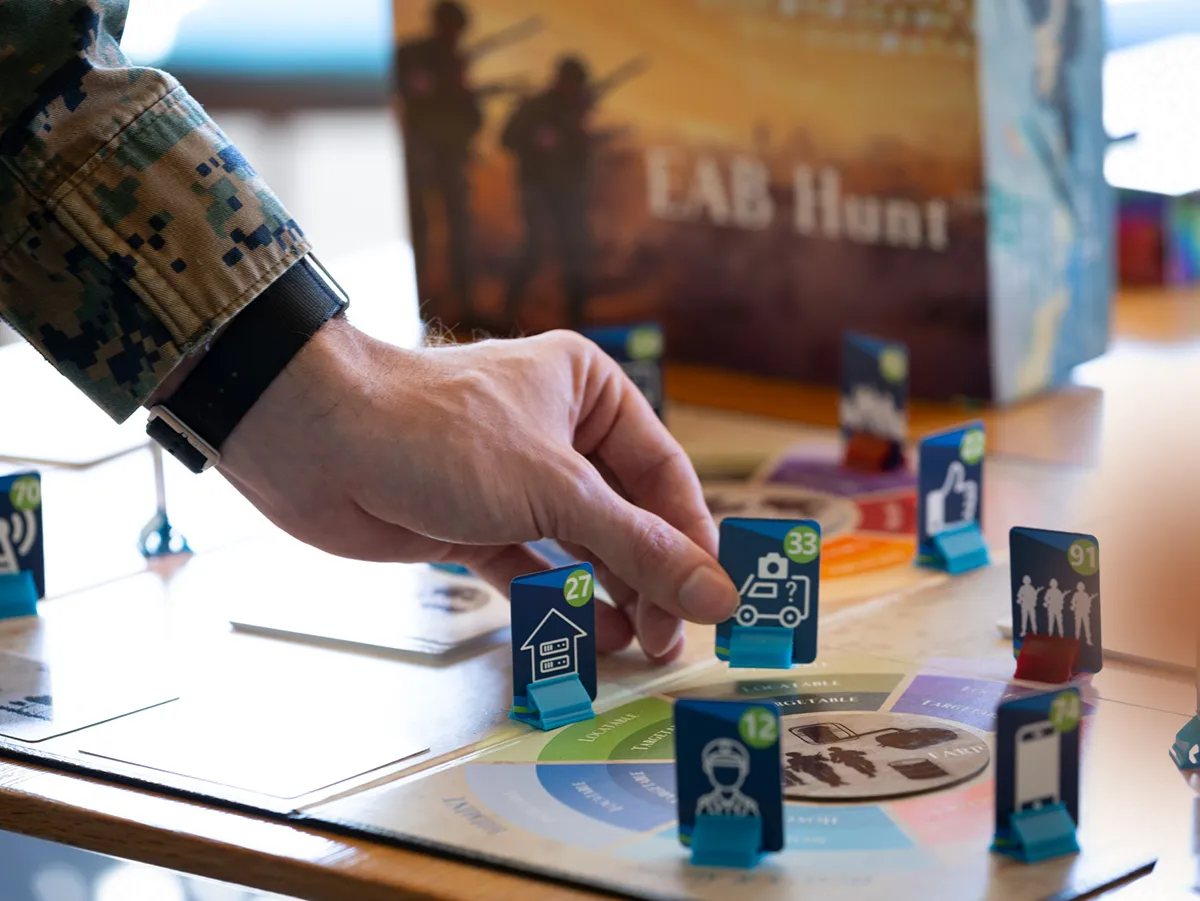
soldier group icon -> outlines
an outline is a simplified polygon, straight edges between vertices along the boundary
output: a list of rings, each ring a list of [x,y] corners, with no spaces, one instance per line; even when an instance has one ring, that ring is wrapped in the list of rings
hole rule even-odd
[[[1057,579],[1051,578],[1047,586],[1034,586],[1030,575],[1024,575],[1017,593],[1017,603],[1021,612],[1020,635],[1033,634],[1055,635],[1083,640],[1089,645],[1093,644],[1091,625],[1091,610],[1098,593],[1088,593],[1083,582],[1077,582],[1074,592],[1060,588]],[[1074,626],[1074,636],[1068,635],[1064,622],[1064,610],[1067,606],[1068,600]],[[1037,612],[1039,601],[1046,614],[1046,628],[1044,632],[1039,631]]]
[[[553,248],[572,327],[579,328],[589,293],[588,268],[591,252],[587,197],[594,144],[603,138],[590,126],[590,113],[604,96],[644,68],[643,59],[630,60],[603,78],[593,78],[583,57],[567,53],[557,59],[547,85],[532,91],[524,78],[472,85],[470,67],[484,56],[538,34],[543,28],[538,17],[527,18],[467,46],[463,39],[471,24],[467,6],[454,0],[437,0],[431,7],[427,32],[397,45],[393,74],[400,105],[412,242],[420,291],[427,291],[429,264],[430,209],[440,209],[443,218],[450,289],[459,301],[464,328],[512,326],[524,294]],[[477,310],[470,168],[475,159],[475,143],[486,121],[485,101],[506,96],[514,99],[500,134],[500,145],[512,157],[524,233],[523,244],[506,278],[504,323],[486,321]]]

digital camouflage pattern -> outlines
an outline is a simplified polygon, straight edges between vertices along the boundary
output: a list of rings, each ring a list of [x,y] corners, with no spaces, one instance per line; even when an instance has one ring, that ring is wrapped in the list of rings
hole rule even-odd
[[[118,49],[128,0],[0,0],[0,314],[57,368],[119,422],[134,412],[177,364],[309,249],[302,231],[251,166],[181,86],[165,72],[133,66]]]

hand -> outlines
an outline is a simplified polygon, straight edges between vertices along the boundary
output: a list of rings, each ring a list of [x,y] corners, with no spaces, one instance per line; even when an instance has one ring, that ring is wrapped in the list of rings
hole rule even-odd
[[[224,475],[271,520],[298,539],[337,555],[377,561],[444,561],[462,563],[506,593],[512,578],[549,567],[522,543],[549,536],[592,564],[615,604],[597,604],[597,648],[603,652],[620,650],[636,635],[648,657],[661,661],[673,659],[682,648],[681,619],[713,624],[731,616],[737,604],[736,589],[716,561],[717,533],[690,462],[616,363],[586,339],[565,331],[530,338],[408,351],[375,341],[339,318],[321,329],[255,404],[224,445],[220,468]]]

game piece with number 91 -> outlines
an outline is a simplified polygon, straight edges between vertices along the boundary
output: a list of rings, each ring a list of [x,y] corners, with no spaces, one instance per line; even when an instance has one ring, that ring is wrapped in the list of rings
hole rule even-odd
[[[1099,547],[1096,537],[1090,534],[1017,527],[1010,529],[1010,572],[1014,654],[1018,661],[1017,677],[1052,683],[1067,682],[1075,672],[1096,673],[1103,667],[1101,620]]]
[[[567,566],[520,577],[512,581],[510,589],[512,626],[513,682],[513,706],[510,717],[547,730],[594,717],[593,702],[597,692],[595,626],[594,571],[589,563],[574,563]]]
[[[679,834],[681,843],[692,850],[692,864],[704,866],[753,867],[764,853],[783,849],[784,829],[779,709],[773,702],[681,699],[674,704],[674,724]]]
[[[736,668],[786,668],[798,663],[810,663],[816,658],[821,537],[820,524],[813,520],[727,518],[720,523],[720,562],[738,589],[739,603],[733,616],[716,627],[716,656]]]

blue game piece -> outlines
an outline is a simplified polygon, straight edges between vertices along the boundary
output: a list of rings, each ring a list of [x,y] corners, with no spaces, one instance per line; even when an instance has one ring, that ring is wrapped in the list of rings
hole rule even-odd
[[[45,596],[45,580],[42,512],[40,475],[32,470],[0,477],[0,576],[15,576],[28,573],[34,587],[34,601]],[[27,610],[27,591],[22,580],[13,580],[8,583],[7,594],[19,610]],[[27,615],[27,613],[11,613],[5,615]]]
[[[459,564],[451,563],[442,563],[434,562],[429,564],[430,567],[438,571],[452,575],[467,576],[472,576],[471,571],[466,567]]]
[[[715,655],[736,668],[787,668],[796,663],[810,663],[816,658],[821,537],[820,524],[812,520],[725,518],[720,525],[720,562],[738,589],[740,602],[733,616],[716,627]]]
[[[1076,834],[1076,826],[1063,804],[1057,803],[1036,810],[1024,810],[1013,815],[1010,820],[1014,845],[1006,852],[1026,863],[1034,863],[1079,852],[1080,850]]]
[[[654,322],[630,325],[594,327],[581,330],[582,334],[594,342],[619,363],[626,374],[647,399],[659,418],[663,418],[664,393],[662,360],[664,352],[664,341],[661,327]]]
[[[595,631],[594,571],[589,563],[576,563],[572,565],[513,579],[510,590],[512,618],[513,696],[512,718],[547,730],[594,717],[593,703],[597,690]]]
[[[764,853],[783,849],[784,830],[779,708],[770,701],[728,701],[680,699],[674,705],[674,721],[679,839],[690,850],[693,865],[752,868]]]
[[[988,564],[990,557],[980,529],[985,432],[982,422],[977,422],[926,437],[920,443],[918,454],[918,534],[917,563],[956,575]]]
[[[1098,540],[1091,534],[1013,527],[1009,536],[1013,656],[1020,656],[1027,634],[1078,641],[1078,651],[1073,669],[1077,672],[1097,673],[1103,668],[1099,557]]]
[[[1170,750],[1170,755],[1178,768],[1186,772],[1200,770],[1200,714],[1187,722],[1177,734]]]
[[[4,619],[36,615],[38,595],[32,572],[22,571],[16,573],[0,574],[0,619]]]
[[[991,850],[1031,863],[1079,851],[1075,833],[1079,819],[1079,726],[1083,711],[1078,689],[1070,688],[1016,698],[1002,703],[997,710],[995,834]]]
[[[903,442],[907,437],[909,384],[908,375],[908,350],[904,344],[848,332],[843,341],[839,419],[843,437],[849,441],[855,436],[868,436],[888,442],[894,449],[890,469],[903,462]]]

